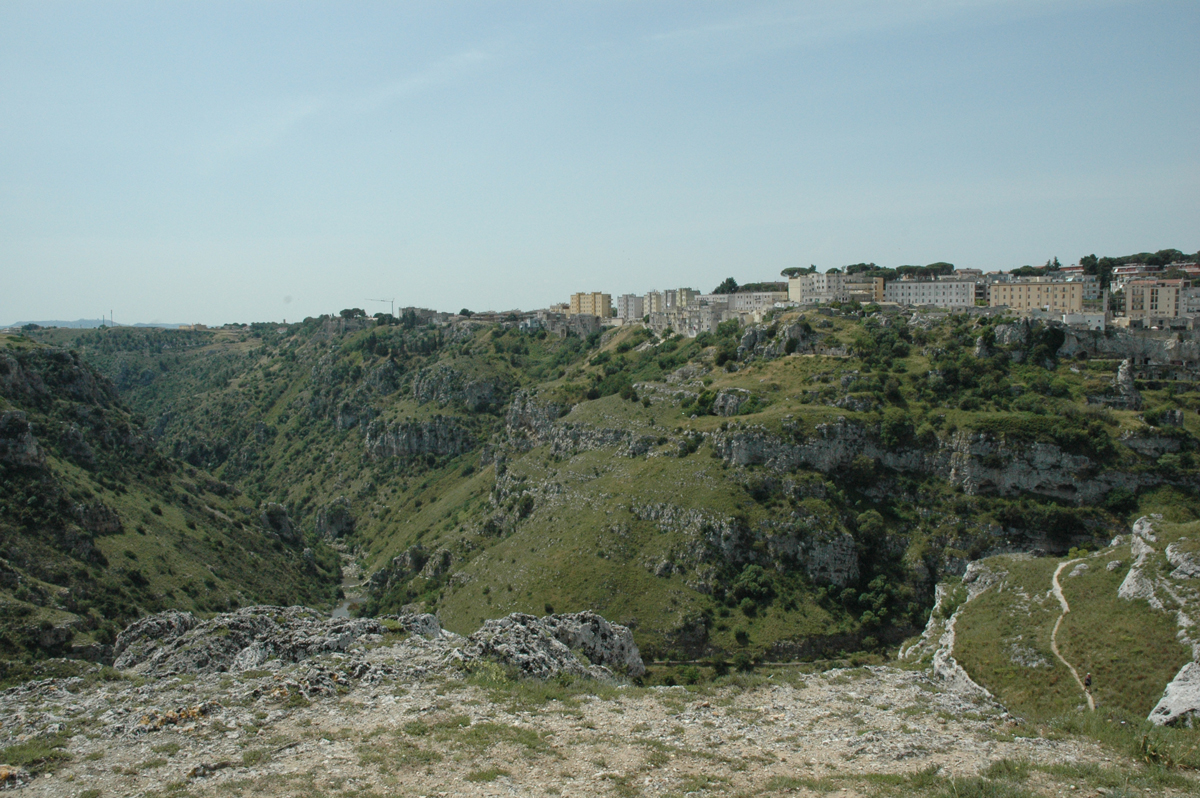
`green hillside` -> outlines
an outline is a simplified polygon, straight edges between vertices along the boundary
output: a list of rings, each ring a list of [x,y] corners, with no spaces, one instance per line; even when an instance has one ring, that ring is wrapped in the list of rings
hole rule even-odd
[[[162,450],[237,487],[252,506],[278,501],[306,535],[345,539],[372,578],[362,613],[387,612],[421,602],[457,632],[472,631],[481,619],[516,612],[595,610],[634,627],[639,644],[653,656],[688,657],[739,653],[768,658],[818,657],[894,645],[924,625],[937,583],[977,558],[1001,552],[1094,548],[1118,534],[1166,485],[1188,498],[1197,494],[1195,385],[1171,376],[1137,381],[1140,409],[1122,403],[1112,340],[1096,340],[1079,356],[1057,328],[937,313],[913,318],[849,309],[784,316],[746,331],[726,322],[716,335],[658,337],[637,324],[581,339],[480,323],[438,328],[407,320],[318,318],[291,325],[261,324],[202,332],[129,329],[38,332],[38,339],[77,351],[119,385],[124,402],[147,418]]]
[[[235,486],[161,454],[109,382],[73,354],[16,336],[0,336],[0,583],[0,659],[65,654],[98,660],[126,622],[169,607],[212,612],[255,603],[306,603],[328,607],[335,596],[340,572],[336,555],[326,544],[264,530],[258,505]]]

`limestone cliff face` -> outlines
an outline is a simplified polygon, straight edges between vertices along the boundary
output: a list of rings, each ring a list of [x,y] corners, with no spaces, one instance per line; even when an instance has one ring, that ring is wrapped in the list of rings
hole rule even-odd
[[[505,430],[509,440],[519,448],[526,449],[548,440],[556,421],[570,409],[556,403],[540,402],[534,393],[522,390],[515,393],[505,418]]]
[[[41,468],[45,463],[45,455],[32,431],[32,427],[23,411],[7,411],[0,414],[0,462],[22,467]]]
[[[841,419],[817,426],[811,435],[790,441],[757,426],[712,434],[712,444],[723,460],[736,465],[764,465],[783,473],[806,467],[828,473],[848,469],[856,457],[864,454],[889,470],[935,474],[962,488],[970,495],[991,493],[1008,496],[1029,492],[1082,504],[1095,502],[1117,487],[1129,489],[1159,484],[1162,479],[1154,474],[1104,470],[1104,465],[1082,455],[1072,454],[1052,443],[1011,443],[987,433],[962,431],[940,438],[931,449],[883,446],[875,429]]]
[[[435,402],[442,407],[452,404],[460,405],[474,413],[504,403],[506,396],[506,387],[498,380],[472,378],[453,368],[439,364],[419,371],[413,376],[411,388],[414,398],[421,403]]]
[[[617,448],[624,456],[640,456],[649,451],[657,439],[622,429],[600,428],[558,420],[570,410],[558,404],[541,402],[532,393],[517,391],[506,415],[505,444],[518,451],[526,451],[536,446],[549,444],[553,454],[563,456],[605,448]]]
[[[335,499],[318,511],[315,523],[317,534],[328,539],[337,539],[354,532],[356,525],[356,520],[352,512],[349,500],[343,496]]]
[[[826,528],[798,515],[789,522],[764,525],[752,530],[732,517],[663,503],[633,504],[630,509],[636,519],[652,522],[662,530],[677,533],[686,541],[682,549],[672,554],[673,559],[654,564],[653,572],[661,576],[680,570],[696,570],[700,578],[692,585],[706,593],[712,588],[703,579],[710,565],[741,565],[751,563],[784,567],[800,565],[815,584],[843,587],[858,580],[861,571],[854,538],[842,530]]]
[[[749,327],[744,331],[737,351],[739,360],[746,361],[757,359],[762,360],[772,360],[797,351],[802,352],[813,351],[817,341],[807,324],[794,323],[783,326],[768,324],[760,324]]]
[[[412,459],[426,455],[445,456],[456,456],[472,450],[476,445],[475,435],[455,417],[438,415],[423,421],[405,420],[390,425],[378,419],[368,427],[365,437],[365,446],[368,456],[374,459],[389,457]]]

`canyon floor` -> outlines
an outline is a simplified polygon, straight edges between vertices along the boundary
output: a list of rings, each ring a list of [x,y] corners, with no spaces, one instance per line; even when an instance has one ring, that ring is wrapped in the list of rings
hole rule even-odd
[[[29,682],[0,693],[0,745],[8,757],[24,756],[23,769],[0,772],[6,786],[28,796],[252,795],[257,796],[563,796],[802,795],[865,796],[884,795],[1200,795],[1200,783],[1188,772],[1147,766],[1092,740],[1017,719],[984,697],[952,691],[926,669],[880,666],[804,672],[799,668],[762,669],[694,686],[648,687],[591,680],[512,680],[496,665],[467,673],[454,666],[443,642],[415,637],[350,656],[339,653],[295,664],[241,672],[149,678],[98,668],[85,676]]]

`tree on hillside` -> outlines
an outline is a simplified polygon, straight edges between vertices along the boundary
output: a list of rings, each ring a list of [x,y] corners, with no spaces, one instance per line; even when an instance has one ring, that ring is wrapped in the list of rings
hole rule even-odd
[[[932,276],[945,275],[949,275],[953,273],[955,268],[954,264],[946,262],[935,262],[926,266],[925,268],[928,274]]]
[[[738,284],[732,277],[728,277],[723,281],[713,290],[712,294],[729,294],[736,293],[738,289]]]
[[[458,315],[469,317],[473,315],[472,311],[466,308],[461,308]]]
[[[340,311],[340,316],[345,319],[361,318],[365,318],[366,316],[365,310],[358,308],[348,308]]]

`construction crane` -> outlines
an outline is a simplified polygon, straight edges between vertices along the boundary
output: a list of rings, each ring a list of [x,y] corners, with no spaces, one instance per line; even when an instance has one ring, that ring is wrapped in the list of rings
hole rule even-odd
[[[386,303],[390,303],[390,315],[394,317],[394,299],[371,299],[369,298],[363,301]]]

